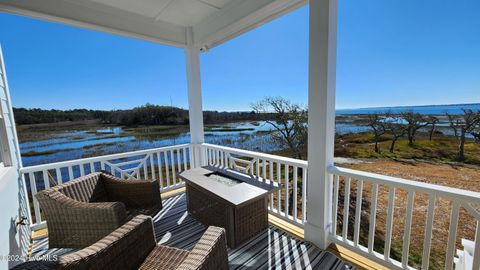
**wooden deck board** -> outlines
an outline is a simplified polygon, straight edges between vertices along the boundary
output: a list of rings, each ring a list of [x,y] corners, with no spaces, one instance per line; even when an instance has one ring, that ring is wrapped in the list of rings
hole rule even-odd
[[[328,251],[334,254],[338,257],[352,265],[357,269],[362,270],[387,270],[390,269],[358,254],[346,248],[336,244],[332,244],[328,249]]]
[[[348,269],[352,267],[329,252],[321,250],[299,238],[301,229],[292,227],[293,234],[279,228],[289,225],[277,218],[271,223],[280,225],[271,225],[265,230],[261,232],[234,249],[228,249],[230,269],[309,269]],[[179,192],[164,196],[164,208],[158,215],[154,217],[155,235],[158,243],[183,249],[191,250],[203,234],[207,227],[197,221],[187,214],[185,193]],[[42,234],[37,233],[32,245],[32,255],[55,254],[59,255],[71,252],[71,249],[48,249],[48,236],[45,229]]]

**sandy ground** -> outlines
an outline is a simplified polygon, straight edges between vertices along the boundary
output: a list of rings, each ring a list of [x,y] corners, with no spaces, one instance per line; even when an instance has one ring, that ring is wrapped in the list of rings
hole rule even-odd
[[[458,188],[480,192],[480,167],[412,161],[376,160],[370,160],[366,162],[344,163],[339,166],[412,180],[422,182]],[[434,216],[434,224],[431,257],[431,265],[433,269],[442,267],[445,257],[452,202],[445,198],[437,198]],[[410,250],[420,256],[423,249],[428,198],[428,194],[416,193],[415,196]],[[405,218],[407,193],[402,190],[397,190],[395,202],[394,215],[393,242],[392,246],[400,252],[403,241],[403,234]],[[462,208],[460,213],[457,239],[457,248],[461,248],[460,242],[462,238],[474,240],[476,221]],[[381,234],[385,233],[388,193],[388,189],[382,185],[379,190],[377,213],[377,233]],[[365,182],[363,195],[366,201],[370,201],[371,185]],[[355,193],[355,184],[352,184],[351,194]],[[362,209],[365,215],[369,215],[369,209]],[[411,264],[418,266],[415,262]]]
[[[359,159],[350,158],[340,157],[335,157],[334,159],[334,163],[338,165],[347,164],[355,164],[364,163],[367,162]]]

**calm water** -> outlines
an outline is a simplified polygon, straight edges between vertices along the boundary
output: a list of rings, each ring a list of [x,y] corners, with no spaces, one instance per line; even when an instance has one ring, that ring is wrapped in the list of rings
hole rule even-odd
[[[346,115],[361,114],[384,113],[390,111],[393,113],[397,113],[411,111],[418,113],[432,115],[444,115],[445,113],[454,114],[461,114],[463,109],[480,110],[480,104],[459,104],[455,105],[447,105],[425,106],[414,106],[392,107],[363,108],[357,109],[347,109],[337,110],[337,115]]]
[[[133,132],[120,127],[103,127],[93,130],[72,130],[61,132],[56,131],[46,138],[21,142],[20,147],[24,166],[29,166],[109,154],[161,147],[179,144],[190,143],[190,132],[180,132],[160,137],[150,136],[148,128],[137,130]],[[280,150],[278,146],[272,142],[269,132],[273,129],[269,124],[262,121],[260,122],[245,122],[225,124],[220,128],[209,128],[205,133],[205,141],[209,143],[267,153]],[[341,134],[368,131],[368,127],[358,125],[345,121],[337,123],[337,132]],[[236,129],[235,131],[225,131],[225,128]]]

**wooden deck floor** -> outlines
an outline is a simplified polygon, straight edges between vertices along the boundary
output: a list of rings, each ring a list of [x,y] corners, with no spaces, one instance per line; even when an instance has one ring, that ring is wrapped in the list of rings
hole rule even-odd
[[[230,269],[352,269],[353,267],[329,252],[321,250],[280,229],[270,224],[269,228],[253,237],[235,249],[229,249],[229,259]],[[186,202],[185,193],[181,193],[168,198],[163,201],[164,209],[154,218],[156,238],[158,243],[183,249],[192,249],[203,233],[206,229],[206,227],[188,215],[186,208]],[[48,235],[42,235],[33,240],[32,251],[32,256],[50,254],[55,254],[59,255],[72,251],[67,249],[48,249]]]

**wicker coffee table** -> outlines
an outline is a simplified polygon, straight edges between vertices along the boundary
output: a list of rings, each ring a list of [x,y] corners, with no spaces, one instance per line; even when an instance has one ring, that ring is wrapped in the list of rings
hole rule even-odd
[[[210,226],[218,226],[226,229],[227,239],[227,243],[229,247],[233,248],[257,233],[267,228],[268,224],[267,201],[267,195],[279,189],[279,186],[275,183],[269,183],[258,178],[228,169],[206,166],[207,167],[196,168],[182,172],[180,176],[186,184],[187,211],[195,218],[205,225]]]

